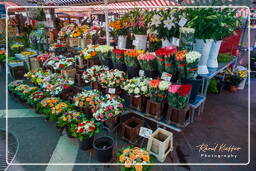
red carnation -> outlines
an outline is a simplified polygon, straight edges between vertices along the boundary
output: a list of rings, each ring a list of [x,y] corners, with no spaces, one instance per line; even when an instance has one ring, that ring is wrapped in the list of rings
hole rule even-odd
[[[64,67],[64,64],[60,64],[59,67],[62,68]]]
[[[90,126],[89,129],[90,131],[94,131],[95,128]]]
[[[185,96],[189,95],[190,92],[192,88],[192,85],[181,85],[177,92],[178,92],[179,96]]]
[[[84,132],[84,128],[82,128],[78,131],[81,133],[83,133]]]

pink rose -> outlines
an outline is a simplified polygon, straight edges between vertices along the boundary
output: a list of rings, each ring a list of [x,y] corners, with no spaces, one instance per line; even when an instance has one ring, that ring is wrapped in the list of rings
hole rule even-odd
[[[176,93],[181,86],[182,85],[171,85],[168,90],[168,92],[172,93]]]
[[[119,107],[122,108],[123,108],[123,104],[120,104]]]
[[[101,114],[99,115],[101,119],[105,117],[103,116],[105,115]]]
[[[107,106],[104,110],[104,111],[108,111],[108,107]]]
[[[113,106],[109,106],[109,109],[112,110],[113,108]]]
[[[113,115],[113,113],[109,113],[109,117],[112,117]]]
[[[91,110],[93,114],[94,112],[95,114],[95,110],[94,109]]]

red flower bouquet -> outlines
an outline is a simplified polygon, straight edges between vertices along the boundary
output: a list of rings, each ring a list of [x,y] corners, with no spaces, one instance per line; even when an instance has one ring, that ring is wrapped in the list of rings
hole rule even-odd
[[[119,49],[113,49],[112,52],[112,61],[115,63],[124,64],[124,54],[125,50]]]
[[[184,109],[188,103],[189,101],[190,94],[192,87],[192,85],[171,85],[168,90],[168,104],[173,107],[179,109]]]

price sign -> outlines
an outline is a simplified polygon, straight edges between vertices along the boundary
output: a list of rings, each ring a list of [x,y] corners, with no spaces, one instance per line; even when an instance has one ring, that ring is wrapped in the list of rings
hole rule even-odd
[[[60,43],[60,40],[57,40],[57,43]]]
[[[163,72],[161,78],[163,80],[170,81],[172,77],[172,75],[166,72]]]
[[[179,45],[180,39],[175,37],[173,37],[172,42],[173,45],[178,47]]]
[[[115,94],[116,90],[115,88],[109,88],[108,91],[108,93],[113,94]]]
[[[144,76],[144,70],[139,70],[139,75],[140,77]]]
[[[140,127],[139,135],[142,137],[147,138],[148,138],[152,135],[153,131],[150,129],[144,127]]]
[[[183,26],[187,23],[187,19],[183,17],[182,17],[179,22],[178,25],[181,27],[185,27]]]

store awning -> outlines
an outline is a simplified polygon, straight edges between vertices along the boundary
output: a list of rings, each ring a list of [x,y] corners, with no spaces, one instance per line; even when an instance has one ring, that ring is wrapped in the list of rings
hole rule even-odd
[[[20,6],[15,3],[11,2],[0,2],[0,4],[1,4],[5,5],[6,11],[8,7],[14,7],[16,8],[12,8],[8,9],[8,12],[17,12],[24,11],[24,8],[18,7]]]

